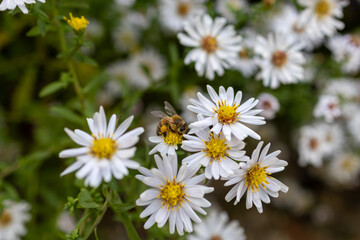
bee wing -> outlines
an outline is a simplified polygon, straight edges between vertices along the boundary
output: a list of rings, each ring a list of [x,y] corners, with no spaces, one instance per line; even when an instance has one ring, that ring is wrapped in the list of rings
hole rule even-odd
[[[174,115],[178,115],[174,108],[171,106],[171,104],[166,101],[164,102],[165,106],[165,109],[168,114],[172,116]]]
[[[169,117],[168,116],[168,115],[160,111],[152,111],[151,113],[153,116],[161,119]]]

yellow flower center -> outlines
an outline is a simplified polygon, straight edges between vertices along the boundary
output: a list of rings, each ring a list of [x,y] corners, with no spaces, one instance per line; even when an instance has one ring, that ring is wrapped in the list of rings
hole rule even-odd
[[[179,15],[183,17],[187,16],[189,12],[191,7],[190,8],[190,3],[188,3],[182,2],[178,4],[177,9]]]
[[[237,121],[240,114],[236,112],[237,108],[241,105],[235,103],[231,106],[227,104],[227,101],[220,100],[218,103],[218,107],[215,109],[214,110],[216,114],[217,112],[219,122],[223,124],[231,124]]]
[[[222,240],[222,238],[218,235],[214,235],[216,236],[212,236],[210,240]]]
[[[181,144],[183,139],[183,135],[181,135],[176,132],[174,132],[170,130],[166,131],[166,134],[163,135],[164,142],[169,145],[177,145]]]
[[[166,179],[166,185],[162,186],[161,185],[160,195],[157,197],[162,199],[163,203],[163,205],[172,210],[178,206],[178,205],[181,206],[181,203],[184,202],[185,198],[185,194],[183,190],[185,186],[184,184],[178,183],[176,181],[174,176],[173,181],[168,181],[170,180]]]
[[[274,52],[272,56],[272,63],[276,66],[274,67],[280,68],[284,66],[286,64],[287,60],[287,56],[285,52],[278,50]]]
[[[358,36],[353,36],[355,35],[351,36],[350,40],[350,44],[354,45],[356,47],[360,47],[360,37]]]
[[[0,215],[0,226],[5,226],[10,224],[12,219],[11,215],[6,211],[2,211],[4,212]]]
[[[305,29],[305,27],[301,27],[297,24],[299,23],[294,23],[292,27],[292,30],[296,33],[303,33]]]
[[[116,150],[118,147],[118,146],[114,140],[110,138],[98,138],[93,141],[93,145],[91,149],[91,154],[100,159],[107,158],[107,159],[111,159],[111,158],[116,151]]]
[[[318,17],[321,18],[328,16],[330,12],[331,8],[331,6],[328,0],[321,0],[317,2],[315,6],[315,12]]]
[[[266,170],[269,167],[261,167],[260,163],[258,163],[255,165],[244,175],[247,187],[252,189],[253,192],[255,192],[255,188],[258,193],[259,189],[259,186],[262,185],[265,189],[267,184],[270,184],[266,181],[266,177],[270,175],[270,173],[267,173]]]
[[[70,13],[70,19],[68,19],[65,17],[64,16],[64,20],[66,20],[71,27],[77,31],[84,30],[87,26],[89,23],[89,21],[83,16],[80,17],[82,18],[77,17],[73,17],[72,13]]]
[[[247,49],[245,48],[243,48],[238,54],[241,59],[248,59],[249,58],[249,54]]]
[[[319,147],[319,143],[318,139],[314,138],[311,138],[309,142],[309,145],[310,149],[315,150]]]
[[[219,135],[216,137],[215,138],[213,133],[210,133],[211,139],[208,141],[204,141],[204,142],[206,145],[206,149],[201,151],[206,152],[206,156],[211,157],[210,164],[215,160],[220,161],[225,158],[227,149],[228,150],[232,148],[228,147],[228,144],[225,143],[226,139],[220,139],[220,135]]]
[[[201,46],[203,49],[204,50],[208,53],[213,53],[217,48],[218,47],[218,43],[216,38],[211,36],[208,36],[204,37],[201,41]]]

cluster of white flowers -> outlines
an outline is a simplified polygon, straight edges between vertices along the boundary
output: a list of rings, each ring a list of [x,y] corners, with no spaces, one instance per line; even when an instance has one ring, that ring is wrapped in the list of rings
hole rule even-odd
[[[137,205],[148,205],[140,217],[150,216],[145,225],[145,229],[156,223],[161,228],[169,218],[170,232],[174,233],[175,226],[181,236],[184,230],[190,233],[193,229],[190,220],[191,219],[199,224],[200,220],[192,209],[205,214],[201,207],[209,207],[210,203],[203,198],[204,194],[213,191],[213,188],[197,185],[205,179],[226,180],[225,186],[234,185],[225,198],[227,202],[235,198],[236,205],[246,192],[246,207],[251,208],[254,204],[260,213],[263,212],[262,202],[269,203],[270,197],[279,197],[279,191],[287,192],[288,187],[273,177],[274,173],[284,170],[287,162],[278,158],[280,151],[268,153],[271,144],[267,144],[262,150],[263,142],[260,142],[250,157],[246,156],[244,139],[249,136],[260,141],[260,136],[246,125],[265,125],[264,117],[258,116],[262,109],[252,109],[260,102],[253,97],[242,104],[242,91],[235,92],[231,86],[227,89],[221,86],[218,93],[208,84],[208,98],[198,91],[197,99],[192,98],[187,108],[198,115],[198,120],[189,124],[190,130],[188,134],[167,130],[165,135],[158,132],[157,137],[150,137],[150,141],[158,144],[151,150],[150,155],[159,152],[163,159],[155,154],[155,160],[158,168],[149,170],[144,168],[139,169],[142,174],[136,177],[153,188],[144,192],[137,201]],[[187,157],[183,158],[181,168],[177,172],[177,151],[180,144],[182,149],[190,153]],[[198,226],[197,235],[204,235],[204,224]],[[204,167],[204,173],[193,176],[199,171],[200,167]],[[170,113],[176,110],[169,111],[169,105],[165,102],[165,110]],[[165,120],[172,121],[170,116],[164,114]],[[206,233],[208,235],[218,231]],[[158,130],[162,130],[160,124]],[[194,235],[193,239],[197,239]]]
[[[0,5],[0,11],[10,10],[14,10],[17,7],[19,7],[21,11],[25,14],[29,13],[28,12],[28,10],[25,4],[33,4],[37,2],[35,1],[41,1],[39,2],[45,3],[45,0],[3,0]]]
[[[360,159],[355,152],[360,143],[360,109],[359,105],[360,93],[360,84],[357,79],[332,79],[326,84],[317,104],[314,109],[314,116],[318,118],[324,118],[325,122],[317,122],[311,125],[305,126],[300,129],[299,148],[299,164],[302,166],[309,164],[319,167],[323,165],[323,159],[330,161],[327,168],[327,176],[333,180],[332,182],[344,185],[352,183],[358,176],[360,172]]]

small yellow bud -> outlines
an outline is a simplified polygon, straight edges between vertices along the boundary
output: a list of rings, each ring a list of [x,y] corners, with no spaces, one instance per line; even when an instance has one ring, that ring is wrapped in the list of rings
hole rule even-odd
[[[89,21],[83,16],[80,17],[82,18],[77,17],[73,17],[72,13],[70,13],[70,19],[68,19],[65,17],[64,16],[64,20],[66,20],[71,27],[77,31],[80,31],[85,29],[89,23]]]

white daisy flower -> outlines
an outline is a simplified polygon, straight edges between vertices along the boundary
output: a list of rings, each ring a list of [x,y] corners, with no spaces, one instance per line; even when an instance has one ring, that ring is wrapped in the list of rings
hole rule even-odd
[[[360,37],[356,35],[347,34],[345,35],[341,35],[335,36],[328,41],[328,47],[332,52],[336,61],[340,62],[342,65],[342,70],[346,73],[352,74],[356,74],[360,69]]]
[[[331,162],[329,166],[328,171],[329,175],[337,182],[341,184],[349,184],[354,183],[354,182],[357,178],[359,176],[360,170],[360,158],[357,156],[351,153],[342,153],[335,157]]]
[[[304,78],[304,70],[302,65],[305,63],[305,57],[300,51],[304,45],[296,41],[292,41],[284,35],[278,33],[274,34],[270,33],[267,40],[260,36],[257,39],[257,43],[255,46],[255,53],[259,55],[259,57],[256,61],[261,70],[256,77],[259,79],[263,79],[264,86],[274,88],[279,87],[280,83],[286,84],[291,83],[296,83]]]
[[[226,22],[226,18],[217,18],[213,21],[209,15],[206,14],[202,16],[197,16],[192,23],[186,22],[184,24],[184,29],[187,34],[179,33],[178,36],[181,44],[187,46],[195,48],[189,52],[185,58],[185,64],[190,64],[191,62],[195,62],[195,68],[199,76],[203,76],[205,74],[206,78],[213,80],[215,76],[215,72],[221,77],[224,73],[224,69],[229,69],[231,65],[233,65],[237,56],[237,52],[241,49],[240,42],[241,44],[241,37],[237,35],[232,25],[225,26]]]
[[[334,120],[342,115],[339,104],[339,100],[337,96],[329,95],[321,95],[318,102],[314,109],[314,116],[318,118],[324,117],[327,122],[333,122]]]
[[[257,65],[254,58],[254,49],[256,37],[255,32],[249,29],[246,29],[239,34],[244,37],[244,38],[241,44],[241,48],[237,55],[236,59],[233,65],[232,66],[233,69],[240,71],[243,75],[244,76],[248,78],[252,76],[255,72],[257,69]]]
[[[35,1],[41,1],[39,2],[45,3],[45,0],[3,0],[0,5],[0,11],[4,11],[8,9],[10,10],[14,10],[17,7],[19,7],[21,11],[25,14],[29,13],[28,12],[28,10],[25,4],[33,4],[37,2]]]
[[[184,135],[185,139],[182,144],[182,148],[186,151],[195,153],[183,159],[182,163],[190,166],[194,164],[200,164],[205,167],[205,176],[209,179],[213,178],[217,180],[221,177],[226,177],[235,172],[233,171],[239,168],[237,161],[246,161],[248,157],[245,157],[245,151],[241,151],[245,145],[241,140],[234,138],[230,141],[224,138],[223,134],[214,134],[208,131],[209,129],[205,130],[200,130],[195,132],[196,136],[188,135]]]
[[[22,236],[23,236],[28,232],[24,224],[29,221],[31,217],[29,213],[30,206],[27,202],[22,202],[16,203],[10,200],[4,200],[2,203],[4,209],[0,213],[0,240],[20,240]]]
[[[190,128],[199,129],[206,129],[212,125],[211,131],[218,135],[221,131],[229,142],[230,141],[232,133],[237,139],[242,140],[248,136],[253,138],[259,140],[260,136],[255,132],[243,124],[260,125],[265,124],[264,118],[256,115],[262,111],[260,110],[250,110],[257,105],[258,101],[252,98],[240,105],[242,97],[242,92],[238,91],[234,98],[234,91],[232,87],[228,87],[227,92],[222,85],[219,89],[219,96],[211,86],[207,85],[207,89],[210,96],[211,100],[205,97],[200,93],[198,93],[198,99],[190,99],[191,105],[187,106],[189,110],[198,114],[202,114],[205,118],[189,125]]]
[[[262,109],[262,112],[259,114],[265,117],[267,119],[273,119],[278,111],[280,110],[280,106],[279,102],[276,97],[268,93],[261,93],[258,98],[259,100],[259,102],[257,106],[258,109]]]
[[[159,4],[160,6],[160,16],[161,22],[164,26],[167,29],[174,32],[178,32],[183,29],[184,21],[192,20],[196,16],[205,13],[205,8],[203,4],[206,1],[202,0],[161,0]]]
[[[263,212],[262,202],[266,203],[270,203],[270,199],[269,196],[278,197],[278,191],[286,192],[288,191],[288,187],[278,180],[271,176],[271,174],[282,171],[289,164],[285,161],[277,158],[280,153],[280,150],[267,154],[270,147],[270,143],[266,145],[262,151],[260,152],[264,142],[260,142],[257,147],[253,152],[250,160],[244,163],[240,163],[240,169],[236,170],[234,174],[224,179],[225,180],[229,180],[223,185],[228,186],[236,184],[229,192],[224,199],[228,202],[236,197],[234,205],[238,203],[246,191],[247,192],[246,201],[246,209],[252,208],[253,202],[260,213]]]
[[[311,31],[308,25],[300,26],[300,15],[296,8],[292,5],[285,4],[281,9],[281,11],[278,15],[277,13],[270,22],[270,27],[273,32],[277,32],[281,33],[291,40],[291,42],[299,41],[303,44],[305,49],[311,51],[315,47],[319,46],[323,40],[323,36],[313,36],[310,31]]]
[[[323,127],[318,124],[309,126],[305,126],[300,129],[300,133],[298,145],[299,161],[299,166],[304,166],[308,164],[311,164],[316,167],[321,167],[323,158],[326,151],[326,135]]]
[[[244,229],[242,228],[237,220],[233,220],[229,222],[229,217],[225,211],[219,212],[213,209],[209,214],[209,216],[204,220],[198,224],[194,227],[194,233],[188,235],[187,240],[246,240],[246,235],[245,237]]]
[[[216,3],[216,10],[224,17],[230,22],[235,22],[236,20],[236,16],[235,12],[237,12],[247,10],[248,5],[246,0],[217,0]]]
[[[117,179],[121,179],[128,174],[128,168],[137,169],[140,165],[136,162],[130,159],[135,155],[136,147],[133,146],[139,141],[139,135],[143,133],[144,129],[140,127],[125,133],[133,121],[133,116],[128,118],[115,130],[117,118],[115,114],[112,115],[107,125],[106,116],[102,105],[99,111],[94,114],[93,118],[86,118],[91,131],[91,135],[81,130],[77,129],[74,131],[65,128],[66,132],[73,141],[83,147],[64,150],[60,152],[59,157],[64,158],[77,157],[76,162],[71,165],[64,171],[60,174],[63,176],[79,169],[76,174],[77,179],[81,179],[85,178],[85,185],[89,185],[93,187],[99,186],[102,180],[109,182],[113,176]]]
[[[131,60],[129,71],[130,71],[129,78],[130,84],[136,88],[145,89],[147,88],[154,82],[160,81],[165,75],[167,71],[167,65],[165,59],[156,51],[152,49],[146,49],[137,54],[133,55]]]
[[[183,140],[183,135],[181,135],[176,132],[171,131],[167,131],[165,135],[159,136],[153,136],[149,138],[149,141],[153,143],[157,144],[154,148],[150,150],[149,155],[156,154],[154,153],[159,152],[162,156],[165,155],[176,155],[176,150],[178,150],[178,145],[181,145]]]
[[[147,206],[140,216],[142,218],[150,216],[144,226],[146,230],[156,223],[160,229],[169,221],[170,234],[174,234],[176,228],[177,232],[182,236],[186,232],[193,232],[191,220],[200,224],[201,220],[194,211],[206,215],[206,213],[202,208],[211,206],[211,203],[204,198],[204,195],[213,191],[214,189],[200,184],[205,178],[204,174],[198,175],[194,175],[198,172],[200,165],[187,166],[182,164],[178,172],[178,164],[176,155],[172,156],[163,156],[162,160],[158,155],[155,155],[156,164],[158,168],[148,169],[141,167],[138,170],[144,175],[137,175],[136,178],[152,188],[142,193],[136,203],[139,206]]]
[[[323,35],[330,36],[334,35],[335,32],[344,28],[344,23],[337,19],[343,17],[343,8],[348,5],[348,0],[300,0],[297,2],[305,8],[302,12],[300,18],[300,26],[308,25],[311,30],[308,31],[316,38]]]

